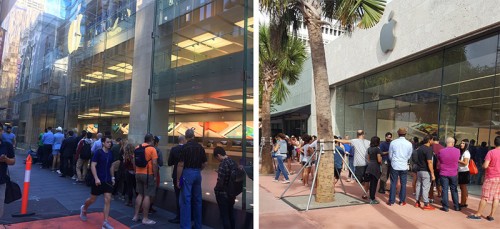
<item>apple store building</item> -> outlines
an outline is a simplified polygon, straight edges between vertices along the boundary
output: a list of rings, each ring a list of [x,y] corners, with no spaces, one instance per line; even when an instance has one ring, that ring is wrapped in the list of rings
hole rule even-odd
[[[413,2],[403,1],[394,1],[388,4],[380,22],[375,27],[365,30],[356,29],[350,36],[343,36],[325,46],[331,95],[335,134],[354,136],[357,129],[364,129],[367,134],[367,138],[376,135],[382,138],[387,131],[395,134],[398,127],[408,127],[408,138],[418,137],[420,139],[427,134],[436,135],[443,141],[447,137],[454,137],[459,140],[466,139],[493,144],[493,140],[500,132],[500,15],[496,13],[500,8],[496,1],[492,0],[469,4],[464,0],[451,2],[426,0]]]

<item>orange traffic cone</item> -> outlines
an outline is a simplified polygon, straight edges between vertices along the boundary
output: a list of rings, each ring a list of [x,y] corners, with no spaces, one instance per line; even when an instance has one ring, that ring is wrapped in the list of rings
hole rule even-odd
[[[12,214],[12,217],[19,217],[32,216],[36,214],[33,212],[28,213],[27,211],[29,194],[30,178],[32,159],[31,155],[28,155],[26,162],[25,176],[24,183],[23,191],[22,200],[21,212],[16,214]]]

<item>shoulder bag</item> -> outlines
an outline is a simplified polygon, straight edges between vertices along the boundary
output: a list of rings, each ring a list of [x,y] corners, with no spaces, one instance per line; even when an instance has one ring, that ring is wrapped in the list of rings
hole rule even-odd
[[[8,204],[17,200],[21,199],[22,195],[22,193],[19,185],[11,180],[10,178],[10,174],[7,169],[8,176],[7,174],[6,179],[6,184],[5,182],[6,187],[5,194],[5,198],[4,203]]]

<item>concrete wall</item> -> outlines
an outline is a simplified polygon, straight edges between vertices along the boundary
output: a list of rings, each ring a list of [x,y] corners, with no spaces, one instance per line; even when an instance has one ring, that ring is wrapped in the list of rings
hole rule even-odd
[[[358,29],[349,36],[343,36],[333,41],[325,47],[327,57],[329,81],[331,85],[385,65],[389,65],[403,58],[442,46],[464,36],[470,36],[494,26],[500,26],[500,5],[498,0],[483,0],[471,1],[465,0],[445,1],[425,0],[419,1],[405,0],[391,1],[387,6],[380,23],[372,28],[365,30]],[[390,11],[394,12],[393,19],[397,22],[393,31],[396,38],[394,50],[384,54],[380,47],[380,32],[383,24],[387,22]]]

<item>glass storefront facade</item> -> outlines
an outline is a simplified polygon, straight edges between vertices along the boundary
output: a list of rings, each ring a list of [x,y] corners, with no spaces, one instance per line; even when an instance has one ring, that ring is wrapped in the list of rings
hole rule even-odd
[[[382,138],[387,131],[395,134],[398,127],[407,127],[409,131],[407,137],[417,137],[421,139],[427,134],[439,136],[441,141],[450,136],[459,140],[466,139],[474,139],[477,143],[485,142],[489,145],[493,144],[494,137],[500,133],[500,79],[498,75],[500,51],[499,40],[499,32],[494,32],[474,40],[438,50],[419,58],[386,70],[340,85],[336,87],[336,126],[338,134],[354,137],[357,129],[364,129],[368,137],[376,135]]]
[[[212,157],[214,147],[222,146],[231,158],[242,165],[252,166],[253,156],[253,0],[161,0],[149,1],[127,0],[60,0],[55,2],[53,7],[41,6],[37,18],[19,41],[21,54],[17,88],[14,99],[16,111],[12,123],[17,129],[18,141],[36,147],[39,133],[49,126],[54,127],[60,126],[67,130],[89,131],[93,134],[111,132],[113,138],[124,138],[135,144],[142,143],[143,133],[149,132],[162,137],[159,147],[163,153],[164,165],[160,171],[162,189],[173,190],[171,179],[172,167],[166,166],[170,148],[178,144],[177,138],[189,128],[194,128],[197,141],[204,146],[209,160],[208,167],[203,172],[203,185],[204,200],[215,203],[213,191],[217,178],[216,169],[220,163]],[[245,192],[237,198],[236,208],[250,212],[253,207],[253,182],[248,178]],[[152,97],[146,102],[150,110],[142,110],[140,119],[133,116],[131,107],[134,101],[145,96],[136,89],[149,87]],[[153,28],[153,35],[142,36],[148,28]],[[144,64],[144,55],[152,56],[152,61]],[[132,123],[141,123],[139,127],[129,128]],[[152,45],[144,45],[146,40],[153,40]],[[154,7],[154,13],[143,13]],[[42,9],[53,9],[51,14]]]
[[[196,140],[204,146],[209,161],[208,168],[204,170],[204,193],[209,197],[217,180],[215,170],[219,163],[212,157],[213,149],[217,146],[223,147],[231,158],[240,164],[251,165],[253,158],[253,54],[253,0],[186,0],[184,1],[157,1],[156,10],[152,87],[153,97],[150,105],[154,109],[165,107],[162,121],[152,119],[151,126],[161,123],[168,131],[161,130],[167,137],[165,149],[168,159],[169,149],[178,143],[177,138],[189,128],[194,128]],[[236,208],[253,209],[252,181],[247,179],[247,191],[237,198]],[[169,170],[162,170],[162,176],[166,179],[161,183],[163,187],[173,190]],[[213,195],[207,199],[214,201]],[[150,127],[154,131],[155,127]]]

